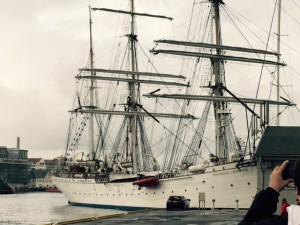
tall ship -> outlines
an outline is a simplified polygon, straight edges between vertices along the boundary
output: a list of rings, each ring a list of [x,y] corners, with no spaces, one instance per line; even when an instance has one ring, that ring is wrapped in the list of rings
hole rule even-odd
[[[273,73],[275,86],[280,87],[278,79],[280,68],[287,65],[282,61],[279,46],[275,52],[265,45],[263,50],[250,46],[234,45],[222,36],[232,32],[221,23],[224,14],[231,19],[224,0],[211,0],[201,3],[194,3],[185,41],[166,39],[154,40],[155,47],[148,52],[143,50],[137,34],[137,20],[158,20],[162,23],[172,20],[171,17],[138,11],[134,0],[128,0],[128,9],[94,8],[90,6],[90,49],[88,66],[80,68],[76,80],[76,90],[68,131],[66,148],[60,160],[60,169],[53,174],[52,179],[55,185],[67,198],[70,204],[75,205],[130,210],[148,208],[165,208],[167,200],[171,195],[184,196],[190,200],[190,207],[198,207],[205,202],[205,208],[249,208],[254,196],[260,188],[257,169],[262,166],[256,155],[257,147],[264,132],[272,122],[279,126],[279,116],[284,109],[295,105],[288,97],[280,98],[280,96],[260,98],[260,93],[245,96],[246,90],[233,91],[234,87],[242,88],[226,76],[225,68],[235,68],[243,74],[247,71],[254,75],[254,69]],[[109,67],[97,67],[95,61],[93,30],[94,16],[98,13],[103,14],[118,15],[126,21],[125,30],[120,39],[125,43],[116,43],[122,50],[112,49],[113,60]],[[176,61],[173,65],[179,69],[179,73],[159,73],[154,64],[155,60],[160,66],[167,65],[167,59]],[[147,65],[141,65],[141,55],[147,55]],[[261,81],[258,74],[256,82],[258,88]]]

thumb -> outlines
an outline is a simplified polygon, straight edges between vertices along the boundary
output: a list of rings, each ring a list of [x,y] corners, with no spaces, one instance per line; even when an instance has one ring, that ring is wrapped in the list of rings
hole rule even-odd
[[[290,178],[284,181],[288,182],[286,183],[289,184],[291,183],[294,182],[294,179]]]
[[[287,185],[293,182],[294,180],[291,178],[288,179],[283,181],[287,184],[285,185]]]

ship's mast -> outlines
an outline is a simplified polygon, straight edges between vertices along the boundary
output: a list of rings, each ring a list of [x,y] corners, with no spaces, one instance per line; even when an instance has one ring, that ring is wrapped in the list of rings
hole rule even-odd
[[[236,154],[242,154],[241,147],[239,142],[236,137],[236,133],[233,126],[231,113],[228,109],[228,103],[233,102],[238,102],[254,115],[259,118],[255,111],[250,108],[247,104],[259,104],[261,109],[261,120],[265,122],[268,118],[270,105],[277,105],[294,106],[294,103],[285,101],[279,103],[279,93],[277,101],[262,99],[241,98],[233,94],[226,86],[224,61],[232,61],[279,66],[286,66],[286,63],[280,62],[279,53],[264,50],[232,46],[226,45],[222,45],[222,40],[220,10],[221,4],[224,4],[223,0],[209,0],[211,7],[210,16],[214,34],[211,37],[211,43],[199,42],[189,42],[173,40],[155,40],[157,44],[162,44],[167,45],[167,47],[154,48],[151,52],[155,54],[179,55],[185,57],[193,57],[197,59],[204,58],[210,59],[211,63],[211,70],[213,77],[209,85],[213,91],[211,96],[184,94],[160,94],[152,93],[142,96],[153,98],[161,98],[189,100],[212,101],[214,105],[215,128],[216,155],[222,163],[229,162],[235,158]],[[278,57],[276,61],[263,58],[256,55],[265,55]],[[186,50],[176,49],[168,47],[174,45],[178,45],[186,48]],[[236,52],[240,52],[247,56],[230,55]],[[189,48],[197,48],[197,50],[189,50]],[[278,78],[278,89],[279,87],[279,76]],[[281,3],[279,3],[279,8],[281,8]],[[225,96],[225,91],[229,96]],[[228,54],[224,54],[225,50]]]
[[[280,58],[280,50],[281,32],[281,0],[279,0],[278,3],[278,24],[277,33],[278,31],[277,38],[277,51],[278,55],[277,58],[277,62],[279,63],[281,59]],[[280,65],[277,65],[277,101],[279,101],[280,97]],[[280,118],[279,105],[277,105],[277,126],[281,125],[280,124]]]
[[[90,140],[89,141],[89,158],[91,159],[95,159],[94,139],[94,121],[93,117],[94,117],[93,113],[90,113],[89,128],[89,136]],[[91,7],[89,6],[89,21],[90,39],[90,68],[93,69],[94,65],[94,55],[93,51],[92,32],[92,26],[91,11]],[[94,106],[94,79],[91,79],[90,90],[90,106]],[[94,74],[92,70],[91,69],[90,75],[93,76]]]
[[[221,162],[225,160],[225,144],[224,146],[225,134],[223,124],[222,122],[224,115],[223,111],[226,109],[226,104],[219,102],[214,102],[215,125],[216,145],[216,153],[219,158]],[[219,97],[224,95],[223,90],[221,86],[224,80],[222,76],[223,70],[223,60],[219,59],[215,59],[217,60],[212,60],[213,73],[215,78],[214,96]],[[221,33],[220,18],[220,13],[219,8],[220,4],[224,4],[222,0],[210,0],[214,9],[215,36],[215,43],[218,47],[222,45]],[[216,49],[216,55],[221,56],[223,52],[219,49]]]
[[[134,174],[137,173],[137,167],[138,169],[137,160],[137,139],[136,116],[131,116],[129,122],[130,126],[132,150],[132,171]],[[131,53],[130,51],[131,57],[131,68],[132,72],[136,72],[136,62],[135,58],[136,54],[136,48],[135,44],[136,40],[135,29],[135,17],[132,13],[131,18],[131,33],[129,36],[130,43],[131,47]],[[136,103],[137,99],[137,94],[135,88],[135,84],[132,82],[130,82],[129,85],[130,98],[132,98],[128,100],[133,102],[131,103]],[[135,0],[131,0],[131,12],[134,13],[135,12],[134,1]],[[129,106],[131,111],[135,111],[136,110],[134,104],[130,104],[130,102],[129,101]],[[135,79],[135,75],[133,73],[132,77],[133,81]]]
[[[162,77],[172,77],[177,79],[184,78],[181,76],[176,76],[168,74],[157,74],[142,72],[138,72],[137,65],[136,54],[136,47],[137,37],[135,29],[135,22],[136,16],[147,17],[159,18],[164,19],[173,20],[173,18],[160,15],[149,14],[145,13],[139,13],[135,12],[135,7],[134,0],[130,0],[130,11],[117,10],[113,9],[101,8],[92,8],[95,12],[96,10],[109,12],[116,13],[126,14],[131,16],[130,34],[128,35],[129,41],[130,53],[129,51],[130,65],[130,71],[113,70],[97,69],[85,69],[85,71],[90,71],[92,75],[88,76],[79,76],[76,78],[80,79],[85,78],[93,80],[107,80],[111,81],[124,82],[128,83],[129,95],[127,99],[127,106],[128,111],[124,112],[112,112],[110,111],[90,109],[88,110],[84,109],[80,109],[81,112],[87,112],[91,110],[94,114],[97,110],[97,114],[107,114],[122,115],[127,116],[128,120],[128,130],[129,134],[127,137],[130,142],[131,143],[127,146],[131,148],[131,156],[125,156],[128,161],[131,157],[132,163],[132,172],[137,174],[139,165],[138,147],[137,122],[137,116],[145,116],[150,114],[148,113],[142,113],[140,109],[142,107],[140,104],[139,87],[140,83],[172,85],[179,86],[186,86],[188,85],[174,82],[164,82],[150,79],[144,80],[139,79],[140,76]],[[114,74],[123,74],[129,76],[125,78],[119,77],[105,77],[96,75],[97,72],[102,72]],[[163,116],[168,116],[165,114],[157,114]],[[172,116],[178,117],[178,115],[174,115]],[[92,54],[92,47],[91,49],[91,56]],[[92,88],[94,85],[92,82]],[[91,103],[92,101],[92,95],[91,97]],[[92,65],[92,59],[91,62]]]

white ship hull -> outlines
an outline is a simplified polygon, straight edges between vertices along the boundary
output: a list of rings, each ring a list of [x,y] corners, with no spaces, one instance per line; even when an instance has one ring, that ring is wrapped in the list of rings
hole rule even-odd
[[[257,189],[257,170],[256,166],[250,166],[242,167],[240,170],[236,168],[236,163],[229,164],[221,165],[211,167],[207,167],[205,173],[199,174],[189,174],[185,176],[164,179],[160,179],[158,186],[152,187],[146,187],[140,188],[131,182],[109,183],[96,183],[94,179],[52,177],[54,183],[62,192],[67,198],[70,204],[104,208],[131,210],[147,208],[165,208],[168,197],[172,195],[182,195],[191,200],[190,207],[199,207],[199,193],[205,193],[205,208],[249,208],[256,193]]]

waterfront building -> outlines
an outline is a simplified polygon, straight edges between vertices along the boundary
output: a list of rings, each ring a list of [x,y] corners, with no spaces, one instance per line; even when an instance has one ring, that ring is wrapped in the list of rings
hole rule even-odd
[[[0,177],[6,182],[12,185],[13,187],[21,190],[31,188],[43,188],[54,187],[54,186],[50,177],[51,171],[55,171],[57,159],[52,159],[32,158],[28,158],[28,150],[20,149],[20,138],[17,138],[17,148],[9,148],[5,146],[0,146]]]
[[[41,158],[28,158],[28,162],[30,166],[31,169],[38,170],[45,170],[47,169],[45,161]]]
[[[53,183],[51,179],[51,175],[52,171],[55,171],[57,166],[57,159],[52,159],[32,158],[28,158],[28,163],[31,169],[31,176],[29,186],[33,188],[49,188],[54,187]]]
[[[0,146],[0,177],[4,179],[7,182],[11,184],[26,184],[29,182],[30,174],[30,168],[28,165],[27,161],[27,157],[28,151],[17,148],[8,148],[4,146]]]
[[[50,159],[52,160],[46,159],[44,161],[46,165],[46,169],[49,171],[56,171],[58,168],[58,159],[54,158],[56,159]]]
[[[45,188],[54,187],[53,183],[50,177],[50,172],[47,170],[35,170],[33,169],[31,173],[30,184],[29,182],[29,187],[34,188]]]

